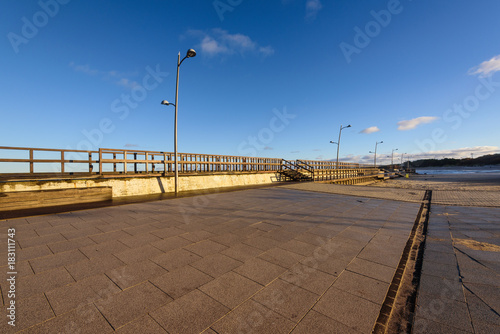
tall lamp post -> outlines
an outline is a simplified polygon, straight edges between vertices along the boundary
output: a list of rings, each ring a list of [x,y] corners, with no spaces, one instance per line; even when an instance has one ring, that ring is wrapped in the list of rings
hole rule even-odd
[[[382,141],[380,142],[376,142],[375,149],[375,151],[374,152],[370,151],[368,152],[370,153],[374,153],[374,167],[376,167],[376,162],[377,152],[377,148],[378,144],[380,144],[384,142]]]
[[[179,76],[179,68],[183,61],[187,58],[191,58],[196,56],[196,51],[193,49],[189,49],[187,52],[185,57],[181,60],[181,56],[180,52],[178,53],[177,70],[176,85],[175,100],[175,104],[171,103],[164,99],[161,103],[163,105],[174,105],[175,109],[174,142],[174,160],[175,170],[174,168],[175,174],[175,194],[178,195],[178,165],[177,142],[177,129],[178,107],[178,98]]]
[[[408,154],[406,153],[402,153],[401,158],[401,164],[400,162],[401,168],[403,168],[403,158],[405,154]]]
[[[330,143],[335,144],[337,144],[337,150],[336,165],[336,169],[338,169],[339,161],[339,151],[340,147],[341,133],[343,129],[351,127],[351,125],[350,125],[343,127],[342,125],[340,126],[339,137],[338,142],[330,141]]]
[[[391,160],[391,165],[393,165],[393,161],[394,151],[397,151],[398,149],[397,147],[396,149],[392,149]]]

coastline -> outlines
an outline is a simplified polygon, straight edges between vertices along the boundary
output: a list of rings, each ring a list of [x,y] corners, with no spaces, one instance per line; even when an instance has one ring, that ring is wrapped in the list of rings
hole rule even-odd
[[[408,189],[423,190],[452,190],[475,191],[500,191],[500,172],[490,172],[486,173],[476,173],[454,174],[420,174],[418,175],[412,174],[407,178],[392,179],[371,184],[368,186],[379,187],[384,187]]]

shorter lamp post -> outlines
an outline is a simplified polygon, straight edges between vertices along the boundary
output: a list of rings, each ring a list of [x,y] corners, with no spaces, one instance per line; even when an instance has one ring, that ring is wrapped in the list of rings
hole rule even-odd
[[[392,149],[391,160],[391,165],[395,164],[393,163],[394,151],[397,151],[398,149],[397,147],[396,149]]]
[[[380,142],[376,142],[375,149],[375,151],[374,152],[370,151],[368,152],[370,153],[374,153],[374,167],[378,166],[376,165],[377,149],[378,144],[380,144],[384,142],[382,141]]]

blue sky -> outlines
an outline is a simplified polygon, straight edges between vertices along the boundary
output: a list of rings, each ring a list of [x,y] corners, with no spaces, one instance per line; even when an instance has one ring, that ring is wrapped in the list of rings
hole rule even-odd
[[[384,141],[378,147],[379,161],[384,161],[394,148],[413,157],[467,157],[500,152],[500,72],[500,22],[498,18],[500,4],[497,0],[457,1],[406,0],[374,1],[278,0],[274,1],[240,0],[142,1],[52,0],[30,1],[7,0],[1,2],[0,87],[2,92],[0,146],[82,149],[112,148],[138,150],[173,151],[174,107],[159,105],[164,98],[174,103],[177,54],[185,55],[187,49],[194,48],[198,56],[185,60],[180,69],[178,144],[180,152],[273,157],[289,159],[335,159],[337,147],[329,141],[337,141],[340,124],[353,126],[342,131],[341,160],[370,163],[376,141]]]

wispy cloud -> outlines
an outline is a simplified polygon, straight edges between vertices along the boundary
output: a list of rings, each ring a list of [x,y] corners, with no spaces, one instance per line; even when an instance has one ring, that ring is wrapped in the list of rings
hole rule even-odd
[[[201,51],[211,56],[220,55],[227,55],[252,53],[264,56],[269,56],[273,55],[275,51],[272,46],[261,46],[247,35],[236,33],[231,35],[228,31],[218,28],[210,30],[208,33],[200,30],[189,30],[187,34],[200,39],[200,47]]]
[[[140,146],[136,144],[132,144],[128,143],[123,146],[125,147],[138,147]]]
[[[317,15],[322,8],[323,7],[320,0],[307,0],[306,3],[306,19],[309,20],[314,20],[317,16]]]
[[[292,151],[289,153],[300,153],[300,151]]]
[[[268,146],[266,146],[265,145],[264,150],[273,150],[273,148]]]
[[[438,117],[430,116],[422,116],[424,117],[413,118],[415,119],[399,121],[397,124],[398,126],[398,130],[403,131],[411,130],[422,124],[432,123],[438,119]]]
[[[365,134],[369,134],[377,132],[381,131],[380,130],[377,126],[374,126],[367,128],[359,132]]]
[[[314,159],[321,160],[323,159],[323,155],[320,155]]]
[[[467,147],[449,150],[445,150],[431,151],[423,153],[419,153],[412,156],[412,160],[425,159],[434,159],[453,158],[458,159],[463,158],[467,158],[471,157],[471,154],[476,158],[480,156],[491,154],[495,154],[500,153],[500,147],[496,146],[478,146],[474,147]]]
[[[471,69],[467,72],[471,75],[479,75],[482,77],[487,77],[492,75],[496,72],[500,71],[500,55],[498,55],[488,60],[483,62],[479,65]]]
[[[321,149],[313,149],[313,151],[321,151]]]
[[[75,62],[70,62],[69,65],[74,71],[86,74],[92,76],[99,76],[102,80],[106,81],[110,81],[116,85],[131,89],[138,85],[137,82],[129,78],[129,77],[137,75],[137,73],[129,73],[117,71],[116,70],[104,71],[92,68],[89,64],[81,65],[73,63]]]

